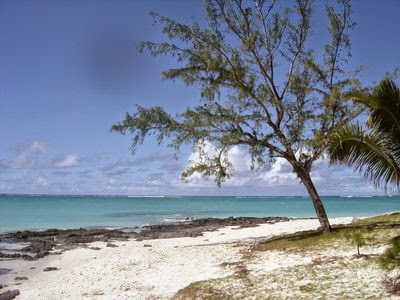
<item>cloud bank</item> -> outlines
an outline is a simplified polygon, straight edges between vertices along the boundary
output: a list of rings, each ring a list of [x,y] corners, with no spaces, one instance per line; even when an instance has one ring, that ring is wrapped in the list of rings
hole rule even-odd
[[[232,177],[226,180],[223,184],[223,188],[228,194],[230,192],[251,195],[306,195],[305,188],[297,177],[289,163],[284,158],[278,158],[272,163],[268,169],[262,168],[257,170],[251,170],[251,156],[246,150],[234,145],[228,152],[228,159],[232,163],[233,171]],[[336,165],[330,166],[327,158],[321,158],[314,162],[311,176],[318,190],[321,195],[343,195],[356,194],[360,195],[373,194],[382,194],[382,190],[377,189],[370,183],[360,178],[358,174],[346,167]],[[184,182],[175,179],[172,185],[180,190],[194,189],[198,191],[214,189],[215,185],[213,177],[208,178],[204,178],[199,174],[194,174]],[[215,154],[215,150],[211,145],[207,144],[200,150],[196,149],[189,157],[186,167],[198,162],[201,155],[196,151],[207,153],[211,156]]]
[[[116,157],[112,155],[103,153],[83,156],[77,152],[68,154],[54,153],[48,142],[37,140],[13,148],[6,157],[0,157],[0,193],[41,193],[74,194],[183,195],[253,195],[258,196],[291,195],[306,195],[306,190],[292,171],[292,167],[283,158],[278,158],[268,168],[251,169],[252,164],[250,155],[245,149],[235,146],[228,151],[227,155],[233,167],[233,176],[223,183],[221,188],[217,187],[213,178],[204,178],[199,174],[194,174],[185,181],[180,178],[182,172],[189,166],[200,159],[199,148],[189,152],[179,160],[175,159],[173,153],[161,152],[154,152],[144,153],[132,157],[129,152],[124,156]],[[377,190],[368,182],[363,180],[351,170],[342,166],[329,166],[327,159],[320,159],[315,162],[311,174],[318,191],[322,195],[360,195],[383,194],[383,190]],[[202,151],[212,155],[215,151],[212,146],[206,144]]]

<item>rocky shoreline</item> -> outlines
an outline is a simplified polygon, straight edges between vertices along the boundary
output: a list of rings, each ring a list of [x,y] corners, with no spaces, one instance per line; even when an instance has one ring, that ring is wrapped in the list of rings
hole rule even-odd
[[[139,241],[151,239],[160,239],[182,237],[195,237],[200,236],[207,231],[213,231],[226,226],[238,226],[239,228],[250,227],[254,227],[260,224],[281,222],[290,220],[290,218],[284,217],[231,217],[227,218],[207,218],[188,220],[184,222],[165,224],[152,225],[136,228],[138,231],[130,231],[102,229],[68,229],[64,230],[58,229],[50,229],[43,231],[21,231],[10,233],[0,234],[0,242],[5,243],[26,243],[30,244],[10,253],[0,249],[0,260],[8,259],[14,259],[35,260],[51,254],[60,254],[65,251],[79,247],[87,247],[87,244],[98,241],[107,242],[109,247],[112,247],[112,241],[118,241],[132,239]]]
[[[173,298],[180,290],[187,291],[198,282],[222,282],[226,280],[235,285],[239,279],[238,293],[245,292],[249,295],[268,294],[272,291],[281,296],[282,288],[265,288],[264,284],[255,287],[245,286],[246,290],[241,290],[242,282],[247,283],[247,278],[259,278],[272,286],[277,283],[271,279],[281,275],[279,280],[285,282],[286,277],[291,278],[293,284],[301,283],[304,278],[291,277],[298,265],[307,271],[310,266],[320,267],[320,260],[324,266],[325,255],[334,255],[333,261],[340,253],[347,265],[355,250],[344,245],[341,253],[335,251],[316,253],[310,255],[305,252],[276,251],[258,252],[250,251],[258,241],[318,229],[319,223],[316,218],[277,218],[237,218],[188,220],[180,223],[155,225],[138,228],[137,232],[126,232],[119,230],[92,229],[58,230],[54,229],[41,232],[33,232],[23,231],[2,235],[1,238],[13,239],[17,246],[26,247],[26,250],[34,251],[33,240],[45,242],[49,245],[45,258],[34,257],[39,254],[23,250],[21,253],[31,256],[32,262],[21,258],[0,258],[0,300],[9,300],[16,296],[22,299],[46,299],[114,298],[144,299],[151,298]],[[336,278],[342,275],[358,288],[363,289],[354,273],[342,274],[343,265],[333,266],[328,262],[326,270],[333,273]],[[350,224],[352,217],[331,219],[331,225]],[[373,271],[368,284],[376,283],[376,277],[382,275]],[[0,248],[16,249],[13,245],[7,245],[7,240],[1,241]],[[318,265],[314,265],[314,255],[318,255]],[[290,292],[299,291],[298,284]],[[232,285],[226,286],[228,293]]]

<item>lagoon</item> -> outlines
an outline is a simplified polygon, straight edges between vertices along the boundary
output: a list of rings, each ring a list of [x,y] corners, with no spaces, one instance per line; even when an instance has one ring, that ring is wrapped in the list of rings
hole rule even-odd
[[[307,196],[289,197],[282,196],[266,197],[242,196],[125,196],[51,195],[0,195],[0,232],[5,232],[21,230],[42,230],[50,228],[57,228],[61,229],[86,227],[117,228],[132,228],[145,225],[180,221],[189,218],[253,216],[257,217],[266,216],[315,217],[311,201]],[[324,196],[323,200],[329,217],[335,217],[354,216],[359,217],[380,214],[387,212],[400,211],[400,196]]]

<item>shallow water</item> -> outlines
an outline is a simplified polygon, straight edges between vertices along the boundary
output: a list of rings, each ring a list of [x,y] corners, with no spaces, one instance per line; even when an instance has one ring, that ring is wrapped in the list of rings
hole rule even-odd
[[[178,197],[148,196],[68,196],[42,195],[0,195],[0,232],[4,232],[20,230],[41,230],[51,228],[61,228],[59,229],[87,227],[127,228],[149,224],[178,221],[188,218],[243,216],[274,216],[303,217],[316,216],[309,197],[192,197],[182,196]],[[356,216],[365,216],[379,214],[392,211],[400,211],[400,196],[390,197],[385,196],[363,197],[340,197],[331,196],[322,197],[329,217]]]

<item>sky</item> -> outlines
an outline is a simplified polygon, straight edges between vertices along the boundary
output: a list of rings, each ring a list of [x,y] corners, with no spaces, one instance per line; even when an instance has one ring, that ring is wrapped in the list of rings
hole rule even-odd
[[[93,0],[78,1],[50,0],[0,0],[0,193],[56,194],[204,195],[305,195],[306,191],[284,161],[278,159],[269,170],[249,171],[250,159],[245,150],[235,147],[229,153],[235,169],[234,177],[218,189],[213,181],[194,176],[184,183],[179,176],[188,164],[188,160],[196,155],[191,148],[185,148],[176,160],[173,150],[150,139],[143,144],[133,156],[130,150],[130,137],[110,132],[110,126],[123,119],[126,112],[133,112],[135,104],[144,106],[161,105],[174,114],[200,102],[199,88],[187,87],[181,82],[162,81],[160,73],[176,64],[172,57],[154,57],[137,51],[136,46],[142,40],[164,41],[160,28],[154,25],[149,15],[150,11],[188,23],[203,20],[203,2],[195,0],[121,0],[117,1]],[[354,0],[353,5],[353,18],[357,25],[351,35],[353,56],[349,63],[349,69],[362,65],[366,67],[360,78],[364,85],[376,84],[385,74],[400,66],[400,41],[398,37],[400,0]],[[377,189],[344,166],[328,166],[327,160],[321,159],[315,163],[312,176],[321,195],[359,195],[382,194],[383,190]],[[317,9],[316,22],[322,17]],[[315,1],[320,7],[325,1]],[[316,40],[324,37],[314,36]]]

